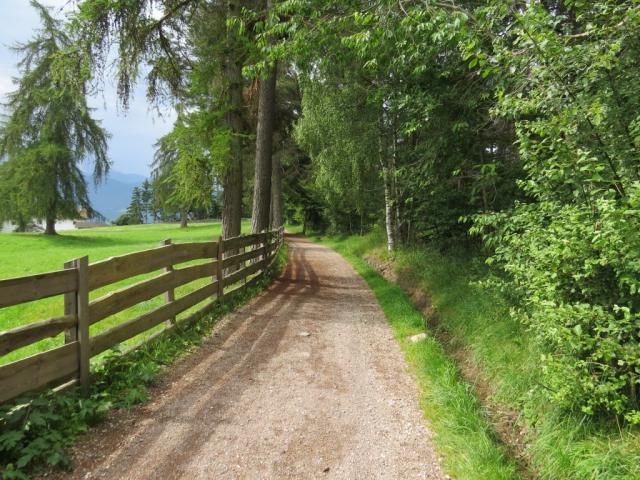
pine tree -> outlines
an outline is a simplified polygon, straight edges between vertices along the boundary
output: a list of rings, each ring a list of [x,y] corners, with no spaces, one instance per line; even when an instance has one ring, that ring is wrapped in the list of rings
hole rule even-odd
[[[140,224],[144,223],[144,217],[143,219],[144,209],[144,205],[142,197],[142,191],[139,187],[135,187],[132,192],[131,201],[126,213],[128,220],[128,224]]]
[[[154,197],[152,186],[148,179],[145,179],[142,185],[141,190],[141,198],[143,210],[144,223],[148,223],[155,218],[154,211],[154,202],[153,195]]]

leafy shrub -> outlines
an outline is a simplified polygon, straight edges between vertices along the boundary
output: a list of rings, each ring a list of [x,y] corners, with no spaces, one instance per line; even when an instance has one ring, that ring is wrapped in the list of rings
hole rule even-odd
[[[107,395],[95,394],[83,399],[75,392],[65,395],[57,395],[49,392],[34,398],[8,405],[3,405],[0,409],[0,463],[6,467],[2,477],[6,479],[18,478],[26,478],[23,472],[34,466],[43,464],[65,468],[69,467],[69,460],[65,451],[75,437],[86,430],[91,425],[101,420],[112,405]]]
[[[508,275],[499,282],[503,288],[515,293],[520,306],[512,312],[530,327],[547,352],[542,359],[546,391],[550,398],[571,409],[579,409],[588,414],[607,412],[622,416],[630,423],[640,423],[640,407],[638,403],[640,379],[640,240],[637,235],[640,228],[640,215],[636,207],[640,202],[640,186],[635,185],[628,204],[607,197],[596,200],[592,209],[579,205],[562,205],[558,203],[517,204],[511,212],[477,216],[474,232],[482,232],[487,244],[495,249],[490,262],[499,264]],[[594,207],[599,214],[594,218]]]
[[[500,266],[507,275],[500,283],[520,300],[514,314],[530,327],[547,353],[542,358],[546,393],[562,406],[589,414],[610,413],[624,418],[630,423],[640,423],[640,294],[640,175],[640,150],[637,141],[640,85],[633,76],[640,65],[640,46],[634,33],[640,24],[640,10],[636,2],[602,0],[590,2],[530,2],[512,18],[513,10],[504,8],[508,2],[489,2],[483,14],[494,32],[503,32],[493,38],[490,61],[502,70],[495,73],[498,84],[495,114],[514,122],[519,154],[526,177],[517,184],[527,200],[499,213],[476,215],[473,231],[482,235],[493,253],[490,261]]]
[[[198,342],[204,332],[208,331],[212,324],[212,319],[206,317],[192,328],[172,335],[168,338],[125,355],[116,348],[107,355],[102,363],[95,366],[93,373],[95,378],[89,396],[83,397],[78,389],[73,389],[63,394],[57,394],[50,391],[34,396],[27,396],[12,403],[0,407],[0,464],[6,468],[2,473],[4,480],[29,478],[25,474],[44,465],[65,468],[71,467],[67,451],[78,435],[103,419],[111,408],[128,408],[147,400],[147,387],[153,383],[161,365],[168,364],[181,352]]]

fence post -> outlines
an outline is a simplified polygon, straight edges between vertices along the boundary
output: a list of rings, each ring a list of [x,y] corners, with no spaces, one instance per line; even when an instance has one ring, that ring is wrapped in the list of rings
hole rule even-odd
[[[175,292],[173,288],[169,288],[165,294],[165,303],[171,303],[175,301]],[[167,326],[172,326],[176,324],[176,317],[174,316],[167,319]],[[171,239],[166,239],[161,241],[160,245],[163,246],[171,245],[172,243]],[[165,267],[165,272],[171,272],[174,270],[172,262],[169,266]]]
[[[77,291],[65,293],[64,296],[64,316],[70,315],[76,318],[76,326],[64,332],[64,339],[65,343],[70,343],[77,340]],[[64,263],[64,269],[75,269],[75,259]]]
[[[264,230],[260,233],[262,233],[263,252],[262,256],[262,260],[265,265],[263,265],[263,271],[266,264],[268,257],[268,246],[269,248],[268,235],[267,230]]]
[[[248,265],[246,259],[245,261],[239,264],[238,265],[238,269],[242,270],[244,268]],[[243,254],[247,251],[247,247],[246,245],[238,249],[238,254]],[[247,282],[247,277],[245,274],[242,278],[242,286],[246,288]]]
[[[88,393],[90,365],[90,344],[89,327],[90,323],[89,310],[88,257],[84,256],[75,260],[75,266],[78,272],[77,309],[77,332],[79,367],[79,377],[80,383],[83,393]]]
[[[222,304],[224,299],[224,277],[223,273],[224,245],[224,241],[222,236],[220,236],[218,242],[217,270],[216,278],[218,282],[218,290],[217,297],[220,304]]]

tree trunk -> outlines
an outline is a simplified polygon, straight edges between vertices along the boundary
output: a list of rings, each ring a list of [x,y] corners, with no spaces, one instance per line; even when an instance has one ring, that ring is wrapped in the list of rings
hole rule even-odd
[[[230,165],[229,165],[223,179],[223,198],[222,221],[223,226],[222,233],[224,239],[239,236],[241,232],[242,204],[242,161],[237,159]]]
[[[23,218],[25,217],[20,216],[16,221],[17,223],[16,227],[14,231],[15,232],[26,232],[27,225],[27,221]]]
[[[243,168],[242,159],[244,124],[242,116],[242,110],[244,105],[243,90],[242,62],[238,44],[232,29],[228,28],[227,33],[224,72],[224,76],[227,82],[228,109],[225,116],[225,120],[231,132],[230,149],[227,167],[222,179],[223,191],[222,226],[222,238],[230,238],[240,235],[241,229],[243,181]],[[240,14],[239,0],[229,0],[227,4],[227,15],[229,19],[236,17]]]
[[[181,219],[180,228],[186,228],[188,225],[188,213],[183,210],[183,211],[180,212],[180,215]]]
[[[272,155],[274,125],[275,121],[275,106],[277,62],[269,70],[268,77],[260,81],[259,93],[258,116],[256,144],[254,188],[252,216],[252,232],[257,233],[269,228],[271,197]]]
[[[396,245],[396,222],[393,204],[393,187],[390,169],[386,162],[385,157],[383,120],[381,116],[380,121],[380,126],[378,138],[378,159],[382,172],[384,187],[385,213],[385,224],[387,236],[387,251],[394,252]]]
[[[385,202],[385,221],[387,237],[387,250],[392,253],[395,249],[396,243],[396,231],[394,219],[394,210],[392,204],[392,189],[388,167],[383,167],[384,194]]]
[[[400,195],[396,177],[398,152],[397,149],[398,142],[397,137],[397,132],[395,128],[395,123],[394,121],[393,142],[393,152],[391,158],[391,163],[390,167],[392,172],[391,179],[393,204],[395,219],[395,240],[401,243],[403,242],[403,226],[400,208]]]
[[[271,220],[270,224],[272,229],[277,229],[283,225],[283,209],[282,186],[282,169],[279,155],[274,155],[272,162],[271,193],[271,203],[270,212]]]
[[[57,231],[56,233],[55,227],[56,221],[55,217],[53,218],[47,218],[46,221],[46,225],[45,232],[43,232],[47,235],[56,235]]]

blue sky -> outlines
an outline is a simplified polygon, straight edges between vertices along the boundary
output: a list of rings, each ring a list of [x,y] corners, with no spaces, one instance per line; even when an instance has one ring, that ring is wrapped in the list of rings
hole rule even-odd
[[[171,110],[162,111],[162,118],[154,111],[148,108],[145,96],[145,85],[141,84],[137,86],[128,111],[124,114],[118,107],[113,82],[109,79],[102,94],[90,100],[90,104],[95,108],[94,117],[102,120],[102,124],[112,135],[109,144],[109,156],[113,163],[113,169],[121,172],[138,174],[147,176],[149,172],[149,165],[153,157],[153,145],[158,138],[170,130],[175,117]],[[18,74],[16,64],[19,58],[8,47],[16,42],[28,40],[39,24],[37,15],[30,5],[28,0],[0,0],[0,101],[4,101],[4,96],[14,88],[11,79]],[[67,4],[73,5],[69,0],[42,0],[42,4],[54,7],[57,13]]]

